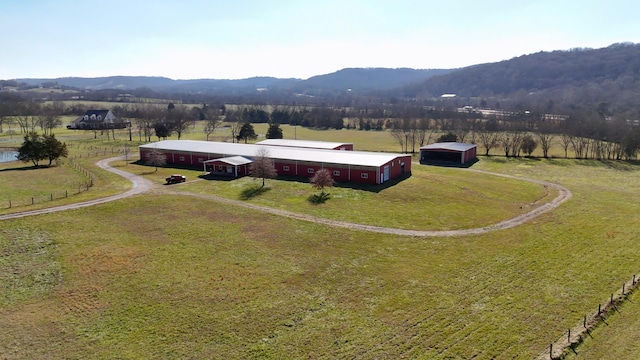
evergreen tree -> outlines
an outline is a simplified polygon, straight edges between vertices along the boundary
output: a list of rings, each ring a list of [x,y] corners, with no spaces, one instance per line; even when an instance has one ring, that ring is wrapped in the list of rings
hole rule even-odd
[[[278,123],[271,123],[273,124],[269,124],[269,127],[265,136],[268,139],[282,139],[283,137],[283,132]]]
[[[244,139],[245,145],[249,139],[253,140],[257,138],[257,135],[251,123],[244,123],[240,129],[240,130],[236,138],[239,141]]]

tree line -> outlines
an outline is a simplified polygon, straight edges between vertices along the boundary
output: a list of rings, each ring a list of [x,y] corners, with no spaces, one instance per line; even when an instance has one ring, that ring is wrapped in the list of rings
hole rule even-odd
[[[563,108],[563,116],[548,113],[554,106],[548,103],[522,110],[505,111],[489,116],[473,109],[465,110],[443,103],[438,106],[400,101],[393,101],[389,103],[368,102],[342,107],[329,105],[307,106],[259,105],[230,106],[215,103],[192,106],[169,104],[165,106],[120,104],[111,108],[116,115],[131,120],[130,137],[136,131],[140,140],[151,141],[153,136],[163,140],[175,134],[180,139],[186,129],[197,121],[204,121],[203,130],[207,139],[224,123],[229,126],[233,140],[246,142],[257,137],[251,124],[268,123],[267,138],[282,138],[280,124],[286,124],[321,129],[342,129],[366,131],[389,131],[397,142],[402,152],[415,153],[421,146],[437,140],[436,134],[454,134],[457,141],[475,143],[484,150],[485,155],[501,153],[507,156],[529,155],[539,147],[545,157],[549,157],[549,150],[554,144],[563,148],[565,157],[607,159],[635,159],[640,146],[640,135],[637,125],[612,115],[607,103],[599,103],[592,108]],[[26,134],[38,130],[50,135],[54,128],[61,125],[61,115],[68,114],[81,115],[86,109],[74,105],[66,106],[61,102],[42,103],[30,101],[12,93],[0,93],[0,131],[17,126],[21,134]]]

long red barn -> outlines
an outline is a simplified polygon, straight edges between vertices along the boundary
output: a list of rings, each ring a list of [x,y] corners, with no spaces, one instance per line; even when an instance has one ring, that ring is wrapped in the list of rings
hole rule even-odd
[[[284,176],[298,176],[308,178],[313,176],[314,172],[320,169],[327,169],[331,171],[335,180],[342,182],[355,182],[369,184],[380,184],[390,180],[401,178],[411,174],[411,155],[371,152],[328,150],[296,147],[200,141],[190,140],[167,140],[139,146],[140,160],[149,159],[149,152],[156,151],[162,153],[168,165],[174,165],[198,167],[204,167],[207,161],[221,158],[239,156],[251,159],[257,155],[260,148],[268,149],[268,157],[274,160],[277,173]]]

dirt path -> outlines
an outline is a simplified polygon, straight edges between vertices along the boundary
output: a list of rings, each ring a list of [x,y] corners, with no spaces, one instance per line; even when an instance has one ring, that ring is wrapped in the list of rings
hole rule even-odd
[[[116,157],[115,158],[105,159],[96,163],[98,166],[109,171],[117,174],[128,179],[133,183],[133,188],[123,193],[107,197],[96,199],[65,205],[48,208],[3,215],[0,215],[0,221],[3,220],[12,219],[61,211],[81,208],[109,202],[125,198],[134,195],[143,193],[148,191],[152,188],[153,184],[152,182],[141,177],[115,168],[109,166],[108,163],[121,158]]]
[[[516,217],[491,225],[479,228],[441,231],[426,231],[391,228],[359,224],[321,218],[253,204],[212,195],[204,195],[178,191],[175,186],[170,189],[161,189],[142,177],[114,168],[108,165],[112,161],[120,159],[119,157],[100,160],[97,165],[102,168],[129,179],[133,184],[133,188],[124,193],[108,197],[78,203],[43,209],[4,215],[0,215],[0,220],[4,220],[80,208],[122,199],[133,195],[145,193],[153,189],[163,193],[203,198],[234,206],[239,206],[280,216],[332,226],[365,231],[407,236],[424,237],[461,236],[478,234],[510,228],[520,225],[556,208],[571,198],[572,194],[569,190],[559,185],[534,179],[523,178],[477,170],[465,169],[468,171],[481,173],[527,181],[548,187],[557,189],[559,193],[557,197],[550,202],[537,207],[531,211]]]

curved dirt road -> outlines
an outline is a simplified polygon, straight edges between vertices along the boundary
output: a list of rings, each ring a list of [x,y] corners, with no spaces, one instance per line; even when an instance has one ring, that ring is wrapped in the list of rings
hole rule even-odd
[[[240,206],[280,216],[327,225],[359,230],[397,235],[420,237],[460,236],[478,234],[498,230],[511,228],[520,225],[556,208],[571,198],[572,194],[568,189],[556,184],[533,179],[524,178],[476,170],[467,169],[464,171],[471,171],[527,181],[557,189],[559,193],[557,197],[550,202],[537,207],[531,211],[516,217],[485,227],[469,229],[433,231],[410,230],[359,224],[321,218],[253,204],[212,195],[205,195],[176,191],[175,189],[161,191],[165,193],[204,198],[235,206]],[[78,203],[43,209],[4,215],[0,215],[0,220],[3,220],[80,208],[122,199],[130,196],[147,192],[154,186],[152,182],[141,177],[109,166],[109,162],[120,159],[120,157],[104,159],[96,163],[99,167],[129,179],[133,184],[133,188],[124,193],[108,197]]]
[[[141,177],[109,166],[108,163],[121,158],[115,156],[115,158],[103,159],[96,163],[100,167],[109,171],[117,174],[128,179],[133,183],[133,188],[123,193],[103,198],[96,199],[65,205],[48,208],[3,215],[0,215],[0,221],[4,220],[49,213],[91,206],[121,199],[134,195],[143,193],[149,191],[154,184],[150,181]]]

